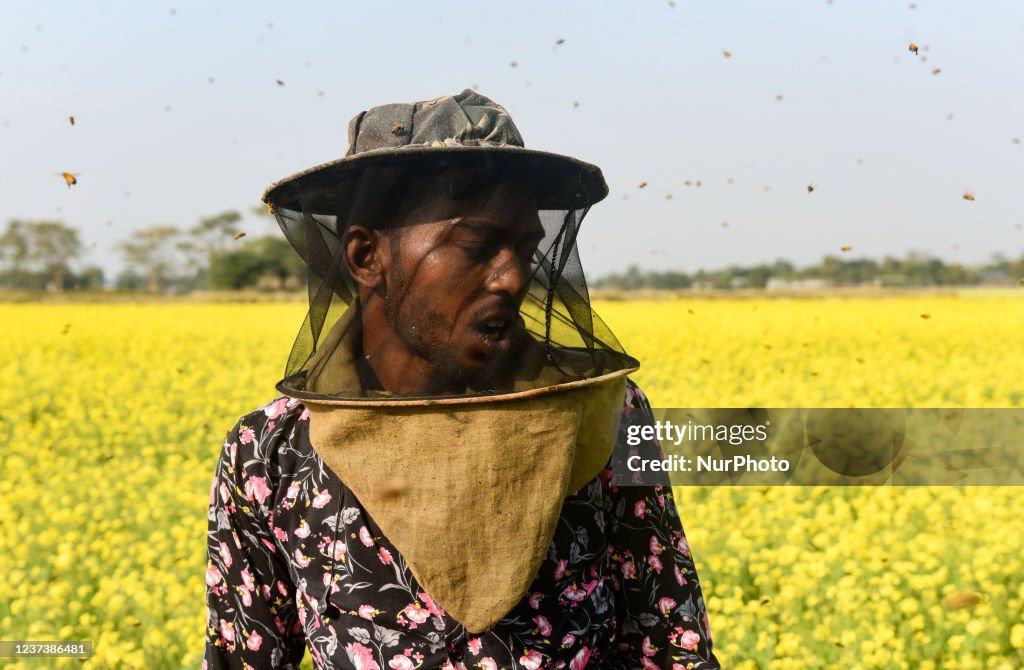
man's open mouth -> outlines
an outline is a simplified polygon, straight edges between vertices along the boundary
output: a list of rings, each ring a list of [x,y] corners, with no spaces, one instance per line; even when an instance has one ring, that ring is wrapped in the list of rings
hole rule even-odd
[[[478,329],[486,337],[494,339],[500,339],[508,329],[509,321],[502,318],[490,319],[481,324]]]

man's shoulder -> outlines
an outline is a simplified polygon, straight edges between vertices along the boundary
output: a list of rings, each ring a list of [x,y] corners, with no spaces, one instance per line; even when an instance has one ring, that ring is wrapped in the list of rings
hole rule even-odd
[[[631,377],[626,377],[626,391],[624,401],[624,408],[641,409],[650,409],[650,404],[646,395],[643,391]]]
[[[309,413],[301,401],[285,396],[280,396],[241,416],[225,436],[225,448],[235,444],[234,448],[252,452],[255,457],[266,459],[276,452],[271,446],[286,441],[293,440],[300,425],[308,420]]]

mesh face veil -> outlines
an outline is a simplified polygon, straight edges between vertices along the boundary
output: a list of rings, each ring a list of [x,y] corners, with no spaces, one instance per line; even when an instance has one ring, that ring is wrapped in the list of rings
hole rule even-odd
[[[590,206],[608,192],[598,168],[569,158],[525,149],[503,109],[469,91],[454,99],[467,127],[453,134],[450,123],[441,129],[444,141],[407,142],[396,147],[357,146],[374,132],[392,141],[438,101],[415,104],[409,124],[370,123],[376,108],[352,120],[349,156],[273,186],[264,197],[289,241],[307,264],[309,310],[294,343],[279,390],[289,396],[322,403],[459,399],[529,393],[634,369],[638,366],[592,308],[577,248],[579,228]],[[492,139],[466,135],[482,125]],[[512,138],[494,137],[504,121]],[[417,122],[428,133],[439,124]],[[472,109],[487,109],[475,119]]]

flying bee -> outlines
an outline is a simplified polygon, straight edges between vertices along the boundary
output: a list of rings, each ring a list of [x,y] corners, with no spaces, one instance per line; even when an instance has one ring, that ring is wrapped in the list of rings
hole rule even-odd
[[[817,185],[810,183],[807,187],[807,191],[808,193],[812,193]]]
[[[282,86],[282,88],[285,84],[285,82],[283,80],[277,79],[275,81],[278,86]]]
[[[565,38],[557,38],[555,44],[557,45],[555,46],[564,44],[565,40]]]
[[[75,124],[75,118],[73,115],[68,117],[69,122],[71,126],[74,126]]]
[[[515,68],[518,66],[518,62],[514,60],[509,63],[510,67]]]
[[[846,252],[848,252],[852,250],[852,245],[846,244],[848,245],[844,245],[841,247],[841,251]]]
[[[922,313],[920,316],[921,319],[927,320],[931,318],[931,315],[927,313]]]
[[[391,130],[392,134],[397,135],[401,134],[404,130],[404,125],[396,123],[392,126]]]
[[[724,58],[731,58],[732,54],[731,52],[727,50],[723,50],[723,54]]]
[[[647,182],[645,181],[643,181],[638,184],[638,188],[641,189],[645,188],[647,186]]]
[[[1012,139],[1012,143],[1015,144],[1020,145],[1021,143],[1021,139],[1017,137],[1015,137]]]
[[[964,200],[970,201],[974,201],[975,200],[975,196],[972,192],[967,192],[962,196]]]
[[[941,72],[941,68],[935,67],[937,68],[933,68],[931,72],[932,72],[933,75],[937,75]]]
[[[919,53],[919,48],[917,44],[913,42],[910,42],[908,49],[910,52],[916,55]]]
[[[777,94],[775,97],[776,100],[779,101],[783,100],[783,95],[781,94]]]
[[[64,180],[69,188],[74,185],[78,183],[77,177],[80,173],[63,172],[59,174]]]
[[[246,232],[241,231],[234,233],[234,240],[238,240],[246,236]]]

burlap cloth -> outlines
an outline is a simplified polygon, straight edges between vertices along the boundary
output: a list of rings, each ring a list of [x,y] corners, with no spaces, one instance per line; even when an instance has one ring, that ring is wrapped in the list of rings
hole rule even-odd
[[[512,391],[498,395],[403,401],[386,395],[364,400],[302,400],[310,412],[310,442],[324,462],[345,483],[404,558],[415,578],[435,601],[472,633],[490,629],[526,595],[548,549],[565,497],[577,491],[600,472],[610,457],[617,427],[613,425],[614,410],[622,406],[626,376],[634,367],[578,381],[559,382],[563,374],[544,365],[539,343],[523,356]],[[358,328],[351,327],[358,311],[355,303],[331,330],[310,363],[307,390],[336,392],[349,388],[357,398],[362,387],[354,366]]]

